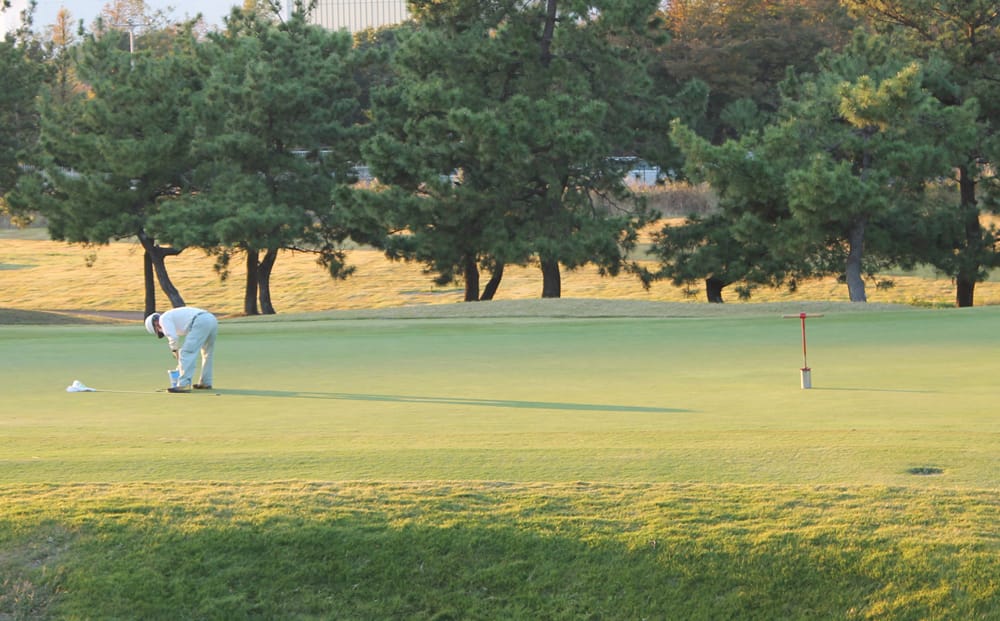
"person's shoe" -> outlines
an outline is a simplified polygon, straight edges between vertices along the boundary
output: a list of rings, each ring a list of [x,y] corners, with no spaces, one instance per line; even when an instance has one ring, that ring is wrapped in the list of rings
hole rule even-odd
[[[167,392],[174,393],[187,393],[191,391],[191,385],[189,384],[182,385],[171,387],[167,389]]]
[[[195,383],[193,386],[194,389],[201,390],[211,390],[212,388],[212,384]]]

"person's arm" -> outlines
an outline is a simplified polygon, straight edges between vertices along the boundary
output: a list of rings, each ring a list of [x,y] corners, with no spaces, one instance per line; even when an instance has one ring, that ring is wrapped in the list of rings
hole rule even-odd
[[[167,339],[169,348],[176,358],[180,347],[179,339],[179,335],[172,317],[168,316],[166,313],[160,316],[160,324],[164,335]]]

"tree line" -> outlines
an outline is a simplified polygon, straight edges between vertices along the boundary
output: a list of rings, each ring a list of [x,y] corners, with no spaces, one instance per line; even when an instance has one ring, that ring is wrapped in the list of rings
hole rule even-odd
[[[211,253],[223,278],[234,259],[246,265],[245,314],[272,313],[271,273],[282,249],[313,253],[334,279],[351,276],[348,248],[357,243],[379,248],[391,259],[421,262],[436,283],[463,282],[466,302],[494,299],[506,265],[537,265],[543,298],[561,296],[561,270],[593,265],[604,275],[632,274],[647,286],[663,278],[679,285],[703,284],[708,302],[721,302],[729,285],[745,298],[761,286],[793,288],[804,279],[836,275],[845,281],[850,301],[866,301],[865,287],[891,266],[930,265],[956,281],[956,305],[973,306],[975,287],[998,262],[995,232],[981,217],[996,210],[1000,71],[1000,18],[994,2],[983,0],[733,0],[540,0],[411,0],[409,22],[363,33],[329,32],[307,22],[308,7],[299,0],[286,20],[266,2],[233,9],[221,30],[208,31],[196,20],[181,23],[147,11],[141,0],[118,0],[87,29],[65,13],[41,35],[28,26],[1,43],[0,193],[4,209],[23,218],[45,215],[53,239],[93,244],[136,238],[145,250],[146,313],[155,310],[157,283],[173,307],[186,303],[168,273],[168,257],[191,248]],[[624,178],[635,161],[650,162],[674,178],[708,183],[720,199],[717,210],[656,228],[649,261],[637,261],[639,232],[659,218]]]

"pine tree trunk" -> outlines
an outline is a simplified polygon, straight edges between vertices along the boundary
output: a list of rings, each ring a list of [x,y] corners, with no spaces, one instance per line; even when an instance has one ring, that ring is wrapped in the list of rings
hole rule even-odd
[[[144,318],[156,312],[155,275],[151,256],[148,251],[144,253],[144,289],[145,293],[144,308]]]
[[[547,0],[546,11],[546,16],[541,41],[541,53],[540,58],[542,66],[547,68],[550,66],[552,57],[551,47],[554,37],[554,31],[558,15],[558,0]]]
[[[960,205],[964,226],[965,234],[964,247],[959,250],[959,268],[956,277],[956,306],[961,307],[972,307],[974,303],[975,286],[979,278],[980,261],[977,257],[982,238],[982,227],[979,217],[979,211],[976,201],[975,181],[965,166],[959,168]]]
[[[258,283],[259,252],[255,249],[248,248],[246,252],[246,277],[244,299],[244,314],[250,316],[259,314],[257,303]]]
[[[504,269],[504,263],[499,262],[494,266],[492,274],[490,279],[484,288],[482,296],[480,298],[481,301],[488,301],[493,300],[502,280]]]
[[[541,259],[541,268],[543,276],[543,285],[542,298],[561,298],[561,275],[558,261],[550,259]]]
[[[867,302],[864,280],[862,274],[862,261],[863,257],[866,222],[864,217],[856,221],[849,232],[849,249],[845,267],[845,277],[848,288],[850,301],[862,303]]]
[[[278,249],[268,249],[265,254],[264,258],[260,263],[258,269],[258,285],[261,308],[261,312],[266,315],[277,314],[272,304],[269,284],[271,275],[278,253]]]
[[[139,233],[138,237],[150,260],[161,289],[168,298],[173,308],[185,306],[185,302],[179,292],[170,279],[164,260],[166,256],[178,255],[181,251],[176,249],[157,246],[143,231]]]
[[[970,307],[974,306],[974,299],[976,280],[973,278],[963,274],[960,272],[956,279],[956,305],[959,307]]]
[[[474,256],[466,256],[464,260],[464,280],[465,284],[464,301],[466,302],[479,301],[479,289],[480,275],[477,263]]]
[[[716,303],[720,304],[724,302],[723,297],[723,290],[726,285],[722,280],[714,277],[708,277],[705,281],[707,300],[710,303]]]
[[[863,268],[864,243],[867,217],[858,217],[852,224],[848,234],[848,254],[845,265],[845,279],[848,289],[850,302],[867,303],[864,279],[862,274]],[[869,177],[873,157],[870,151],[866,149],[862,157],[862,168],[860,176],[862,182],[866,181]],[[870,143],[872,136],[878,131],[873,125],[861,130],[866,144]]]
[[[540,59],[543,67],[547,68],[551,65],[552,55],[551,47],[554,39],[554,31],[558,15],[558,0],[546,0],[546,14],[543,31],[540,43],[541,51]],[[561,298],[561,277],[557,260],[541,258],[541,268],[543,276],[543,283],[542,298]]]

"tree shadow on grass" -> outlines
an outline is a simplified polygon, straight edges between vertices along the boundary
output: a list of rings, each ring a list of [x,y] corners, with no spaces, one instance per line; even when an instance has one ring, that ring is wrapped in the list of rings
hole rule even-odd
[[[587,500],[598,490],[590,486],[552,496],[543,490],[446,486],[418,490],[300,484],[292,494],[286,482],[273,488],[197,490],[198,503],[127,495],[99,496],[77,510],[83,519],[47,520],[34,529],[21,528],[16,544],[24,550],[63,532],[59,568],[21,569],[26,579],[47,581],[54,595],[51,618],[234,619],[404,619],[448,621],[467,619],[641,619],[841,618],[848,609],[865,616],[879,609],[888,618],[933,616],[931,606],[943,606],[957,618],[977,618],[989,609],[988,550],[979,551],[977,579],[958,594],[958,565],[950,546],[899,544],[860,528],[795,526],[799,503],[766,518],[740,511],[746,499],[725,487],[709,490],[710,500],[687,488],[661,498],[656,514],[625,512]],[[930,600],[925,590],[928,568],[942,561],[950,567],[944,574],[930,574],[957,593],[946,601]],[[871,544],[879,546],[879,559],[868,556]],[[737,523],[726,522],[731,510],[742,517]],[[644,523],[648,518],[664,524],[655,530]],[[872,570],[890,568],[890,578]],[[643,500],[628,494],[619,499]]]
[[[363,401],[375,401],[393,403],[411,403],[522,409],[536,409],[641,413],[679,413],[692,411],[687,409],[646,406],[633,406],[617,404],[595,404],[560,402],[483,399],[455,397],[417,396],[307,391],[290,391],[243,389],[215,390],[219,395],[248,396],[275,398],[319,399]]]

